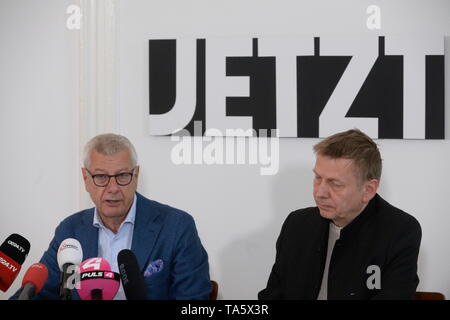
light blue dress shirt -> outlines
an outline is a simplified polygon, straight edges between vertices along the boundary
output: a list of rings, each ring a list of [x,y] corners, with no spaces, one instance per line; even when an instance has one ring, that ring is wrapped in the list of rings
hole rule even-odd
[[[98,216],[97,210],[95,207],[93,222],[93,226],[99,229],[98,236],[98,256],[107,260],[110,264],[112,271],[119,273],[117,258],[119,252],[124,249],[131,249],[133,234],[136,212],[136,206],[137,198],[135,193],[133,203],[124,221],[123,221],[116,234],[106,227]],[[126,297],[124,293],[122,283],[120,283],[120,287],[114,299],[115,300],[126,300]]]

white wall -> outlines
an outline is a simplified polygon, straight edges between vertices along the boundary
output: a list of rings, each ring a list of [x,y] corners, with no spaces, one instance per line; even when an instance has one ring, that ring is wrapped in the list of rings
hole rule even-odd
[[[57,224],[71,212],[78,210],[78,154],[77,150],[78,130],[78,50],[77,35],[70,32],[65,27],[66,17],[65,10],[71,1],[0,0],[0,167],[2,171],[0,182],[0,238],[2,242],[12,233],[19,233],[30,241],[31,249],[19,275],[12,287],[5,293],[0,293],[0,299],[5,299],[19,288],[23,275],[30,265],[38,261],[47,247]]]
[[[116,51],[117,91],[113,93],[117,108],[115,112],[116,131],[129,137],[137,148],[141,167],[139,191],[148,197],[186,210],[194,216],[203,243],[209,254],[212,279],[219,281],[219,299],[255,299],[257,292],[264,287],[274,260],[275,242],[285,217],[294,209],[312,205],[311,185],[314,157],[311,150],[318,139],[280,139],[280,170],[276,176],[261,176],[257,165],[188,165],[176,166],[171,162],[170,153],[175,143],[168,137],[152,137],[148,135],[148,38],[155,37],[233,35],[253,36],[274,35],[374,34],[366,28],[366,7],[371,4],[380,5],[382,12],[382,28],[380,34],[410,34],[427,32],[450,36],[450,2],[446,1],[275,1],[181,1],[116,0]],[[44,1],[0,0],[0,149],[4,156],[0,158],[0,167],[4,170],[0,182],[2,210],[0,214],[0,242],[13,232],[21,234],[30,240],[32,248],[23,270],[38,260],[47,247],[58,221],[87,205],[79,193],[83,192],[79,182],[79,137],[85,133],[99,131],[79,119],[80,98],[86,98],[86,93],[79,90],[79,71],[87,65],[79,60],[78,33],[65,29],[66,7],[75,1],[48,0]],[[423,237],[419,261],[420,290],[439,291],[450,297],[450,255],[445,248],[450,239],[445,229],[450,223],[450,217],[446,204],[448,193],[450,146],[449,140],[432,141],[378,140],[384,161],[383,175],[380,193],[385,199],[415,216],[422,225]],[[446,130],[450,128],[449,103],[450,81],[446,82]],[[0,299],[6,299],[20,284],[24,270],[7,294],[0,293]],[[446,79],[449,79],[450,42],[446,41]]]

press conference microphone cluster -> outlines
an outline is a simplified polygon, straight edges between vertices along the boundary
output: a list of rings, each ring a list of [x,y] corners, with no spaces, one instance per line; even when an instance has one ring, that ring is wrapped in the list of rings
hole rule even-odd
[[[78,240],[72,238],[68,238],[62,241],[58,249],[57,256],[57,261],[61,272],[60,291],[60,298],[63,300],[71,300],[72,298],[71,290],[75,287],[75,275],[77,271],[78,265],[82,262],[83,254],[81,245]],[[69,282],[73,279],[73,283]]]
[[[48,271],[47,267],[43,264],[39,263],[34,263],[36,264],[31,265],[25,274],[22,283],[22,290],[17,300],[29,300],[36,294],[41,290],[47,280],[48,276]]]
[[[60,298],[63,300],[71,300],[71,289],[76,288],[78,294],[82,300],[112,300],[116,295],[120,286],[120,281],[122,283],[127,300],[143,300],[147,299],[146,291],[144,283],[144,278],[141,272],[136,258],[132,251],[127,249],[120,251],[117,258],[120,273],[113,272],[109,263],[106,259],[98,257],[88,259],[81,262],[83,255],[81,245],[76,239],[68,238],[63,241],[58,250],[57,256],[58,264],[61,272]],[[76,281],[70,282],[71,278]]]
[[[21,267],[27,256],[29,252],[30,248],[30,244],[28,240],[18,234],[11,234],[2,244],[0,247],[0,290],[6,292],[14,281],[20,271]]]
[[[140,270],[139,264],[135,256],[131,250],[125,249],[120,251],[117,258],[118,260],[119,273],[127,300],[147,300],[147,295],[144,283],[144,279],[143,275]]]

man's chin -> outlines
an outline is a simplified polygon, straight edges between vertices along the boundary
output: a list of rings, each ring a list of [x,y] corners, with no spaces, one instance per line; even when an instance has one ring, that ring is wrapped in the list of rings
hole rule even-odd
[[[336,216],[336,214],[334,210],[326,209],[328,208],[323,208],[319,207],[319,210],[320,214],[323,218],[331,220],[335,218]]]
[[[119,218],[124,216],[125,214],[124,209],[122,208],[114,207],[116,208],[103,207],[102,214],[105,218]]]

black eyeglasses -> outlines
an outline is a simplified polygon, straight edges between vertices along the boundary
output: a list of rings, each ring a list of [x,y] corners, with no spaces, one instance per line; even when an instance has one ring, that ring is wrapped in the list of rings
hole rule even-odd
[[[95,185],[99,187],[104,187],[108,185],[111,177],[115,177],[116,183],[120,186],[125,186],[131,183],[134,171],[137,168],[133,168],[131,172],[124,172],[117,174],[113,175],[103,174],[91,174],[89,170],[85,168],[86,170],[92,178]]]

